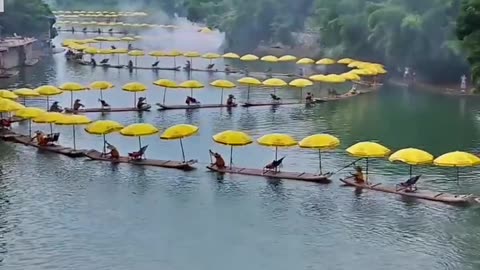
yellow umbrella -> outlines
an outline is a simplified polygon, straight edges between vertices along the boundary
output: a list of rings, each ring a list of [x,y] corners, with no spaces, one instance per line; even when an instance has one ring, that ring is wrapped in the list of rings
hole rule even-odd
[[[311,65],[315,63],[315,61],[313,59],[309,58],[303,58],[299,60],[295,63],[297,64],[302,65]]]
[[[45,86],[41,86],[33,90],[35,91],[41,95],[44,96],[46,96],[46,102],[47,108],[45,109],[49,110],[49,97],[52,96],[59,95],[63,93],[63,91],[54,86],[50,85],[43,85]]]
[[[183,82],[178,85],[178,88],[190,88],[191,92],[191,97],[193,97],[193,89],[199,89],[204,88],[204,85],[198,81],[194,80],[190,80]]]
[[[230,167],[232,167],[233,163],[233,147],[237,147],[244,146],[251,144],[253,141],[251,137],[247,134],[243,132],[230,130],[226,130],[228,131],[224,131],[217,134],[212,137],[215,142],[221,144],[226,145],[231,147],[230,160]]]
[[[53,131],[53,126],[52,124],[54,123],[60,118],[64,116],[63,114],[56,112],[48,112],[41,114],[37,117],[32,119],[34,123],[45,124],[49,124],[50,126],[50,132],[52,135]]]
[[[210,61],[211,64],[213,59],[217,59],[221,57],[219,54],[213,53],[205,53],[207,54],[203,54],[201,57],[203,58],[211,60]]]
[[[324,82],[324,80],[326,76],[322,74],[316,74],[318,75],[313,75],[308,78],[311,80],[317,82]]]
[[[419,149],[413,148],[407,148],[405,149],[401,149],[394,153],[389,157],[389,161],[394,162],[402,162],[408,164],[410,167],[410,177],[412,177],[412,166],[432,164],[434,157],[429,153],[425,151]]]
[[[239,59],[242,61],[255,61],[259,59],[258,56],[252,54],[248,54],[243,56]]]
[[[214,32],[212,30],[207,27],[205,27],[199,30],[201,31],[198,32],[202,33],[207,34]]]
[[[161,104],[165,104],[166,96],[166,92],[167,88],[177,88],[178,86],[176,82],[166,79],[161,79],[156,81],[152,84],[162,87],[164,87],[163,103]]]
[[[227,80],[216,80],[212,82],[209,84],[215,87],[220,88],[222,89],[221,96],[221,100],[220,104],[223,104],[223,95],[224,89],[231,89],[236,87],[237,86],[233,83]]]
[[[40,94],[29,88],[21,88],[13,91],[14,94],[23,98],[23,103],[25,104],[27,96],[28,97],[35,97],[40,96]]]
[[[331,65],[336,63],[336,61],[332,59],[328,58],[324,58],[319,60],[315,63],[318,65]]]
[[[114,49],[110,50],[111,54],[117,55],[117,64],[120,65],[120,55],[123,54],[127,54],[129,52],[128,49],[120,48],[116,48],[118,49]]]
[[[76,149],[76,136],[75,127],[78,125],[83,125],[88,124],[92,122],[89,118],[83,115],[63,115],[65,116],[59,118],[55,123],[57,125],[70,125],[72,126],[73,136],[73,145],[75,151]]]
[[[290,55],[285,55],[279,58],[278,59],[279,62],[289,62],[296,61],[297,59],[297,57]]]
[[[361,80],[360,76],[354,73],[348,72],[347,73],[343,73],[338,76],[340,76],[344,78],[346,80],[354,81],[358,81]]]
[[[10,99],[14,100],[12,99],[16,99],[19,97],[16,94],[11,91],[7,90],[0,90],[0,98]]]
[[[287,147],[294,146],[298,143],[291,136],[284,134],[272,133],[274,134],[268,134],[263,136],[256,140],[258,141],[256,142],[263,146],[271,147],[275,147],[275,160],[279,159],[278,158],[278,147]]]
[[[347,65],[355,61],[356,60],[354,60],[350,58],[343,58],[337,61],[338,64],[345,64]]]
[[[374,142],[360,142],[346,149],[347,152],[351,155],[355,157],[362,158],[366,158],[366,162],[367,166],[366,170],[367,176],[367,181],[368,179],[368,164],[369,158],[382,158],[387,156],[391,151],[387,148],[386,147]]]
[[[191,51],[183,53],[183,56],[187,58],[190,58],[190,68],[193,68],[193,58],[196,58],[201,56],[201,54],[195,51]]]
[[[136,103],[137,99],[136,94],[138,92],[143,92],[147,90],[148,89],[147,86],[141,83],[137,82],[126,83],[122,88],[122,90],[129,92],[133,92],[134,94],[134,107],[136,107]]]
[[[138,137],[139,142],[139,146],[140,150],[142,148],[141,139],[142,136],[148,136],[153,135],[159,132],[159,130],[154,126],[150,124],[144,123],[139,123],[135,124],[132,124],[120,130],[120,134],[124,136],[137,137]]]
[[[198,132],[199,128],[196,126],[185,124],[179,124],[181,125],[176,125],[171,127],[164,131],[160,138],[164,140],[179,140],[180,142],[182,152],[183,162],[187,162],[186,161],[183,144],[182,139],[185,138],[192,136]]]
[[[166,53],[165,52],[165,56],[168,57],[172,57],[174,62],[174,67],[178,66],[176,64],[176,57],[183,55],[181,54],[183,53],[177,50],[174,50]]]
[[[7,99],[0,98],[0,113],[5,113],[3,112],[9,113],[7,112],[12,112],[25,108],[23,105],[14,101]]]
[[[128,55],[131,56],[135,57],[135,66],[137,66],[137,59],[139,56],[143,56],[146,54],[143,51],[139,50],[133,50],[128,52]]]
[[[233,53],[229,52],[231,53],[226,53],[222,55],[223,58],[232,59],[238,59],[241,57],[238,54],[234,53]]]
[[[324,82],[331,83],[343,83],[347,80],[345,78],[339,75],[335,74],[328,74],[330,75],[326,75],[323,79]]]
[[[437,158],[433,161],[435,165],[443,167],[455,167],[457,172],[457,183],[459,180],[459,168],[464,167],[472,167],[480,165],[480,158],[472,154],[465,152],[455,151],[457,152],[451,152],[443,155]]]
[[[262,85],[262,82],[255,78],[249,77],[245,77],[238,80],[236,81],[240,83],[240,84],[247,85],[248,89],[247,90],[247,105],[249,102],[249,95],[251,86],[258,86]]]
[[[73,109],[73,92],[81,91],[89,89],[87,87],[82,85],[78,83],[69,82],[61,85],[59,88],[60,89],[64,91],[69,91],[71,94],[71,109]]]
[[[295,79],[289,83],[289,85],[298,88],[300,88],[301,92],[301,99],[303,99],[303,88],[308,87],[313,85],[313,82],[309,80],[305,79]]]
[[[94,55],[99,53],[101,51],[98,49],[93,47],[89,47],[83,50],[83,52],[87,54]]]
[[[93,135],[102,135],[103,137],[104,142],[103,147],[103,153],[106,153],[106,135],[114,132],[118,132],[125,127],[121,124],[115,121],[109,120],[100,120],[92,123],[88,125],[85,129],[86,132]]]
[[[100,92],[100,97],[102,101],[103,99],[103,91],[114,88],[114,86],[112,83],[105,81],[95,81],[89,85],[89,88],[95,90],[99,90]]]
[[[319,155],[319,165],[320,173],[322,176],[322,160],[321,151],[327,149],[332,149],[338,147],[340,144],[340,140],[337,138],[331,135],[327,134],[315,134],[317,135],[312,135],[305,138],[298,143],[301,148],[318,149]]]
[[[366,65],[367,64],[361,61],[354,61],[350,63],[347,66],[351,68],[360,68]]]
[[[162,51],[153,51],[149,53],[150,56],[155,57],[156,61],[158,61],[158,58],[161,57],[165,56],[166,53]]]
[[[279,87],[283,87],[287,86],[287,83],[284,81],[280,79],[276,78],[270,78],[272,79],[268,79],[262,82],[263,85],[269,87],[273,87],[274,91],[274,95],[276,92],[276,88]]]
[[[266,55],[268,56],[264,56],[259,60],[266,62],[274,63],[278,62],[278,58],[276,56],[270,55]]]
[[[32,119],[37,117],[42,114],[46,112],[45,111],[41,109],[33,107],[28,107],[15,111],[15,116],[16,116],[23,119],[28,119],[29,123],[29,135],[31,138],[31,121]]]

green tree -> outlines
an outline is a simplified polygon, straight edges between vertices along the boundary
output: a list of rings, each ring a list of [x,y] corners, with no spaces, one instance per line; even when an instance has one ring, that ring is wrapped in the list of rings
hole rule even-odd
[[[0,25],[4,34],[10,34],[16,33],[20,35],[33,35],[35,36],[39,33],[44,33],[48,31],[53,15],[48,5],[43,3],[42,0],[5,0],[5,12],[0,15]]]
[[[463,41],[464,48],[466,49],[468,55],[467,59],[471,66],[472,75],[472,79],[476,87],[479,88],[480,86],[480,0],[463,0],[459,17],[458,18],[457,31],[457,35],[459,39]]]

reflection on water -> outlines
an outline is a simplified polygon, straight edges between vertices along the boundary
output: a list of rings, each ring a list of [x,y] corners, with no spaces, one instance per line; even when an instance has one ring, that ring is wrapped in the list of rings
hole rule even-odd
[[[200,134],[184,141],[187,159],[199,159],[198,171],[190,172],[107,164],[92,161],[76,160],[40,152],[24,146],[0,142],[0,265],[6,269],[262,269],[329,269],[478,269],[479,218],[477,208],[464,209],[434,203],[402,198],[386,194],[340,187],[337,182],[324,186],[227,174],[219,180],[216,174],[205,172],[204,166],[211,161],[207,152],[211,148],[228,158],[230,149],[213,143],[211,136],[226,129],[244,130],[256,138],[269,132],[286,132],[298,139],[316,133],[325,132],[339,136],[342,141],[341,149],[323,154],[324,169],[334,171],[353,161],[341,150],[360,140],[377,140],[394,149],[409,147],[424,148],[435,155],[454,150],[476,151],[479,138],[478,101],[385,85],[381,91],[338,102],[325,103],[307,107],[303,105],[250,108],[163,111],[91,114],[92,120],[111,119],[124,123],[147,122],[162,128],[181,123],[200,125]],[[150,84],[160,78],[187,80],[185,72],[110,70],[73,65],[64,61],[63,55],[55,55],[34,67],[23,70],[15,80],[5,81],[3,87],[34,86],[72,81],[87,83],[96,80],[110,80],[118,87],[104,93],[106,99],[117,107],[131,105],[133,96],[120,90],[120,86],[131,81],[139,81],[151,86],[145,94],[151,104],[161,100],[164,90]],[[480,193],[477,170],[462,170],[462,179],[457,186],[452,170],[427,167],[414,168],[414,173],[423,174],[420,185],[429,189],[462,193]],[[284,170],[315,171],[318,166],[318,152],[288,147],[279,151],[286,156]],[[234,161],[237,166],[260,167],[272,160],[274,149],[253,145],[234,149]],[[387,163],[384,159],[371,162],[372,180],[394,184],[407,178],[409,167]],[[147,156],[154,158],[179,160],[181,156],[177,142],[162,141],[155,135],[142,140],[149,145]],[[157,48],[144,41],[138,45],[150,49],[195,49],[203,52],[216,51],[221,43],[184,44],[178,41],[189,39],[179,34],[170,34],[176,42],[159,42]],[[88,135],[77,126],[77,145],[82,148],[102,148],[102,138]],[[113,134],[107,138],[124,153],[137,149],[136,140]],[[237,80],[239,75],[197,73],[191,75],[205,84],[216,79]],[[194,94],[205,103],[218,101],[220,90],[208,87]],[[188,91],[177,90],[166,93],[168,104],[182,104]],[[98,91],[75,93],[87,105],[96,106]],[[298,100],[300,93],[294,89],[277,89],[284,100]],[[71,145],[71,128],[53,127],[61,133],[61,144]],[[252,89],[252,100],[266,100],[270,91],[265,89]],[[239,101],[246,100],[246,88],[240,87],[231,91]],[[65,104],[69,103],[69,95],[54,98]],[[153,60],[145,57],[138,61],[147,66]],[[195,59],[195,64],[206,65],[206,61]],[[27,125],[20,125],[17,129],[26,131]],[[335,178],[347,175],[343,170]],[[48,126],[33,126],[39,130]],[[314,89],[316,97],[321,93]]]

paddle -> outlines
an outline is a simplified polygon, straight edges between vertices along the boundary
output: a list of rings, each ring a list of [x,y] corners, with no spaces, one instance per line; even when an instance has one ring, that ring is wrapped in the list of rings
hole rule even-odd
[[[353,165],[357,162],[363,159],[364,158],[359,158],[361,159],[358,159],[349,164],[334,172],[329,172],[324,175],[328,177],[329,177],[349,167],[352,165]]]

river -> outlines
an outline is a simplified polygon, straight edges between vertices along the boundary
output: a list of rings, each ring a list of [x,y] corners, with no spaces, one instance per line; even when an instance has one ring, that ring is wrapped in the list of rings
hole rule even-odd
[[[425,201],[404,199],[394,195],[370,191],[358,192],[342,186],[336,181],[329,185],[287,181],[271,181],[255,177],[227,175],[221,181],[203,168],[209,161],[208,148],[229,156],[229,148],[214,144],[211,137],[218,132],[230,129],[245,131],[255,138],[271,132],[285,132],[298,139],[317,133],[328,133],[338,136],[343,143],[338,150],[324,154],[324,168],[332,172],[353,161],[343,150],[361,140],[375,140],[393,149],[408,147],[422,148],[437,156],[453,150],[476,151],[480,138],[479,99],[447,96],[424,91],[385,85],[381,90],[343,101],[320,104],[311,108],[302,106],[220,109],[135,113],[89,114],[92,119],[113,119],[125,124],[140,122],[152,123],[163,130],[171,125],[183,123],[199,125],[201,133],[185,140],[187,158],[199,160],[198,170],[190,172],[124,165],[113,165],[43,153],[24,146],[0,142],[0,267],[8,270],[47,269],[173,269],[177,270],[200,269],[290,269],[480,269],[480,215],[477,207],[463,208]],[[62,55],[56,55],[22,71],[16,79],[4,81],[2,87],[35,86],[73,81],[87,84],[95,80],[109,80],[118,87],[105,92],[104,98],[115,107],[133,104],[133,95],[119,89],[125,82],[140,81],[151,87],[146,93],[151,104],[160,101],[164,90],[150,84],[156,79],[167,78],[179,81],[187,79],[186,73],[94,69],[67,63]],[[422,188],[455,193],[480,193],[478,170],[462,169],[460,184],[456,183],[454,170],[424,167],[414,169],[415,174],[423,174],[419,184]],[[155,44],[139,42],[144,49],[187,49],[205,52],[218,50],[222,36],[214,35],[201,38],[198,33],[176,34],[164,32]],[[291,148],[280,150],[280,156],[286,156],[284,170],[315,172],[318,163],[316,151]],[[259,167],[273,160],[273,150],[255,144],[234,150],[234,165],[246,167]],[[408,178],[408,167],[374,159],[370,165],[372,181],[395,184]],[[162,141],[155,135],[142,140],[149,145],[147,157],[179,160],[181,156],[179,142]],[[77,144],[79,148],[102,148],[102,138],[89,135],[77,127]],[[112,134],[107,139],[123,152],[137,150],[137,140]],[[203,103],[219,101],[220,90],[207,87],[194,93]],[[192,77],[204,83],[225,78],[235,81],[239,76],[195,72]],[[97,106],[98,91],[75,93],[86,105]],[[182,104],[187,91],[167,91],[167,104]],[[61,144],[71,145],[71,127],[54,127],[61,132]],[[287,100],[300,97],[299,90],[279,89],[278,93]],[[253,90],[252,97],[257,100],[268,99],[266,90]],[[245,88],[231,90],[240,102],[246,98]],[[70,101],[69,94],[54,98],[66,106]],[[152,58],[138,59],[143,65],[151,64]],[[206,61],[194,59],[194,65],[207,65]],[[345,171],[334,176],[335,180],[346,175]],[[25,131],[27,126],[23,123],[17,129]],[[33,126],[40,130],[47,126]],[[284,69],[294,69],[287,64]]]

